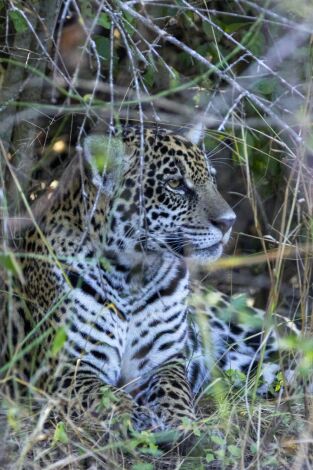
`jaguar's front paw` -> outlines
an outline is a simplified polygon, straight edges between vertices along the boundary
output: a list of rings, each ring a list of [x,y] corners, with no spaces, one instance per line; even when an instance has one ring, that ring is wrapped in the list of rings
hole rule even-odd
[[[165,429],[165,425],[161,418],[156,415],[153,410],[145,406],[138,405],[135,409],[133,415],[133,421],[134,429],[139,432],[148,430],[153,432],[157,432],[161,431]]]

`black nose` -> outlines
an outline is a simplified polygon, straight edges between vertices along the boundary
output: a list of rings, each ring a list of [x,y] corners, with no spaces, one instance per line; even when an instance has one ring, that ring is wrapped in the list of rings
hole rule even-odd
[[[225,214],[220,217],[211,220],[211,223],[220,229],[223,234],[225,234],[233,225],[236,219],[236,215],[233,213],[228,213],[230,214]]]

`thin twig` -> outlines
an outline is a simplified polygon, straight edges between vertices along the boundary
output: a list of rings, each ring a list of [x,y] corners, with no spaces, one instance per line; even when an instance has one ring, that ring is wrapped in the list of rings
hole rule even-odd
[[[247,98],[259,108],[272,118],[275,123],[282,129],[288,132],[289,135],[298,143],[303,143],[302,138],[275,113],[271,110],[268,106],[264,105],[263,101],[253,93],[242,87],[238,81],[229,76],[219,69],[207,59],[191,48],[153,23],[152,20],[141,15],[124,3],[119,0],[119,4],[122,9],[144,24],[150,29],[158,34],[166,41],[174,45],[185,52],[198,62],[204,65],[221,79],[228,83],[236,92],[240,94],[245,93]]]

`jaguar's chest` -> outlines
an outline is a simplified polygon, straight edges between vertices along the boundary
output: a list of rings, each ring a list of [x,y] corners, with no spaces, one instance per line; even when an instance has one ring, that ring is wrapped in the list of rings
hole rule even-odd
[[[141,308],[133,311],[129,318],[125,338],[125,344],[122,357],[120,371],[119,385],[128,385],[126,390],[130,391],[138,386],[138,381],[141,382],[149,372],[161,364],[166,362],[169,357],[177,354],[184,349],[185,342],[187,331],[185,300],[188,292],[186,283],[182,283],[176,290],[169,295],[160,297],[156,296],[152,301]]]
[[[142,284],[138,283],[129,285],[121,283],[112,273],[99,283],[95,281],[94,273],[85,273],[84,280],[73,292],[73,301],[76,307],[70,311],[68,351],[76,355],[73,344],[78,343],[79,348],[75,348],[88,364],[96,366],[104,380],[116,385],[138,384],[138,380],[184,348],[187,330],[186,319],[186,298],[188,294],[188,273],[181,266],[173,264],[164,266]],[[92,289],[97,295],[90,295]]]

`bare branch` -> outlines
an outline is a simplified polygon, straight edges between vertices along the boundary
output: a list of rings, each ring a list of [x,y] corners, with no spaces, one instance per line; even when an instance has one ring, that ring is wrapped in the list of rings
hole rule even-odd
[[[241,94],[245,93],[245,96],[254,104],[272,118],[273,121],[282,129],[288,132],[289,135],[298,143],[302,143],[302,138],[274,112],[269,107],[264,104],[262,100],[253,93],[244,88],[238,81],[229,76],[219,69],[207,59],[191,48],[154,24],[151,19],[141,15],[127,5],[120,1],[119,2],[121,9],[129,13],[135,18],[143,23],[150,29],[158,34],[166,41],[174,45],[190,55],[195,60],[203,64],[204,65],[221,79],[228,83],[236,93]]]

